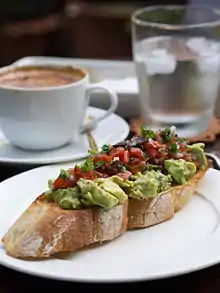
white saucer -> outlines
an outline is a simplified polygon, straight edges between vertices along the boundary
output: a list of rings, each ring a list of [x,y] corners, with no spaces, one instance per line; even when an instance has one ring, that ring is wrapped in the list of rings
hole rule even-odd
[[[0,131],[0,163],[27,164],[47,164],[63,162],[79,159],[86,157],[88,153],[89,146],[86,135],[81,135],[77,143],[72,143],[61,148],[53,150],[40,152],[38,151],[26,151],[13,147],[5,138]],[[118,142],[126,138],[129,132],[129,127],[125,120],[115,114],[112,114],[104,120],[99,123],[96,129],[94,129],[92,133],[97,144],[99,148],[104,144],[113,144]],[[102,115],[106,110],[92,107],[88,107],[87,116],[98,117]]]

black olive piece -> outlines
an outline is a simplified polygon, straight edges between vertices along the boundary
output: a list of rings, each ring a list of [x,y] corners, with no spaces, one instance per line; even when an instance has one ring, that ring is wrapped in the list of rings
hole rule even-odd
[[[130,140],[126,140],[118,143],[112,146],[115,147],[121,147],[119,146],[129,149],[131,147],[132,147],[136,146],[140,144],[148,141],[148,138],[141,137],[137,136],[132,137]]]
[[[138,136],[131,138],[130,143],[131,146],[135,146],[148,141],[148,138],[140,137],[136,137]]]
[[[117,148],[118,147],[124,147],[128,144],[127,143],[126,141],[123,141],[118,143],[113,145],[113,147]]]

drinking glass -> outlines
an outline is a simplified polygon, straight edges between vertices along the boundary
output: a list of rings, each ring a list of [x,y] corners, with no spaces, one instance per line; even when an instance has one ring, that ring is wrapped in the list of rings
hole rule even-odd
[[[207,127],[212,116],[219,88],[220,59],[220,11],[209,6],[169,6],[153,6],[140,9],[134,12],[132,16],[132,39],[133,57],[138,81],[141,113],[144,124],[154,129],[155,128],[175,125],[179,134],[189,137],[203,132]]]

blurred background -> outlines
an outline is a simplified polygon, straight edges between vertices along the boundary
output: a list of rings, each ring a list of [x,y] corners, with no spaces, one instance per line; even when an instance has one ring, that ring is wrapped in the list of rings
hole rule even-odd
[[[124,0],[98,1],[50,0],[0,0],[0,66],[6,65],[22,57],[37,55],[65,57],[105,59],[122,60],[131,60],[130,23],[130,16],[133,11],[138,8],[146,5],[159,4],[170,4],[203,3],[216,5],[220,5],[219,0],[163,1],[146,1]]]

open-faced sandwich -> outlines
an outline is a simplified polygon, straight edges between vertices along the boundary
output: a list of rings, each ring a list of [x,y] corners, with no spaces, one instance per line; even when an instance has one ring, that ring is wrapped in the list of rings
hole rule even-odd
[[[49,180],[49,189],[35,200],[8,231],[2,240],[8,254],[14,257],[25,258],[33,257],[40,258],[48,257],[58,252],[72,251],[94,243],[112,240],[126,231],[126,229],[139,228],[151,226],[169,219],[180,209],[185,205],[194,191],[197,183],[203,176],[208,168],[208,163],[204,151],[203,143],[188,145],[186,139],[178,137],[174,127],[156,131],[141,128],[141,135],[113,146],[104,145],[98,153],[90,152],[89,158],[82,164],[66,170],[61,170],[59,176],[54,180]]]

